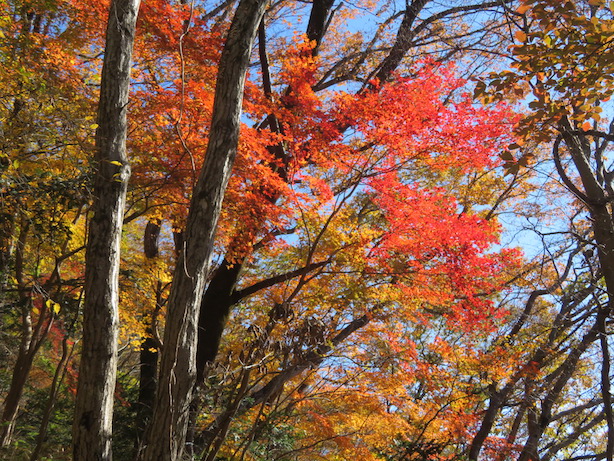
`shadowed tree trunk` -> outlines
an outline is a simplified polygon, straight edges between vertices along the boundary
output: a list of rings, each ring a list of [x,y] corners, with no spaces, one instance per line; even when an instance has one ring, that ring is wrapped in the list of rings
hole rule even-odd
[[[24,283],[23,266],[23,255],[29,228],[28,224],[25,219],[16,244],[15,277],[17,281],[19,297],[18,302],[21,312],[22,326],[20,346],[11,379],[11,383],[3,404],[3,409],[0,419],[0,448],[6,447],[10,444],[24,387],[32,365],[34,336],[31,313],[31,300]]]
[[[149,324],[146,330],[148,336],[144,338],[140,348],[139,390],[137,416],[138,433],[135,448],[137,449],[143,434],[151,417],[152,412],[155,399],[158,352],[159,345],[157,341],[154,337],[154,324],[162,302],[161,298],[162,294],[162,282],[158,279],[155,289],[155,306],[148,319]],[[153,259],[157,257],[159,253],[159,244],[160,226],[159,222],[148,221],[144,233],[144,253],[146,258]]]
[[[15,277],[18,289],[18,305],[21,312],[21,339],[16,361],[13,370],[10,385],[3,404],[3,408],[0,418],[0,450],[11,444],[13,434],[24,389],[37,353],[49,333],[53,320],[53,314],[48,304],[42,303],[39,310],[38,319],[34,320],[32,316],[32,296],[31,289],[27,287],[24,270],[26,241],[31,227],[25,218],[21,224],[21,229],[16,243],[15,254]]]
[[[112,460],[111,446],[113,401],[116,376],[118,321],[118,277],[120,258],[120,241],[130,169],[126,153],[127,115],[130,80],[130,72],[136,22],[140,0],[113,0],[110,6],[97,121],[95,161],[97,172],[94,189],[93,217],[90,225],[86,255],[83,337],[73,430],[73,460]]]

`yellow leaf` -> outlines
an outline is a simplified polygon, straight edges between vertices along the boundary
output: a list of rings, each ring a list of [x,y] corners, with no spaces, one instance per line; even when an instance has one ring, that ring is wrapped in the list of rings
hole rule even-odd
[[[91,124],[90,127],[90,129],[94,130],[98,128],[99,125],[97,124]]]
[[[514,35],[517,41],[518,40],[520,42],[525,42],[527,38],[527,36],[523,31],[519,30],[517,31],[516,31],[515,35]]]
[[[53,306],[53,311],[56,315],[57,314],[60,312],[61,307],[59,303],[55,303],[54,301]]]
[[[118,166],[122,166],[122,163],[118,161],[109,161],[110,164]]]
[[[39,309],[35,307],[33,308],[32,309],[32,313],[36,315],[40,314],[39,313]]]

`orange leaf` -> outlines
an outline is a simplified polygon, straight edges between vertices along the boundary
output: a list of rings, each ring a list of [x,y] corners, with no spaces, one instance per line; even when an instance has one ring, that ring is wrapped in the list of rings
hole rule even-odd
[[[516,11],[520,14],[523,14],[531,8],[532,7],[528,4],[524,4],[524,5],[519,6]]]
[[[527,38],[527,34],[520,30],[518,30],[514,35],[517,41],[518,40],[520,42],[525,42]]]

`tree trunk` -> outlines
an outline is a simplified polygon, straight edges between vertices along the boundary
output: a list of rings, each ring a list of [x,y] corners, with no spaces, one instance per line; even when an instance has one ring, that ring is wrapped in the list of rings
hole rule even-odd
[[[73,460],[112,460],[111,445],[113,402],[116,375],[118,320],[118,277],[120,258],[120,243],[127,188],[130,170],[126,153],[127,115],[130,80],[130,72],[136,22],[140,0],[113,0],[110,8],[106,36],[106,44],[102,75],[96,134],[96,163],[97,173],[94,191],[93,215],[90,225],[86,255],[83,342],[78,381],[75,413],[73,425]]]
[[[10,387],[4,401],[3,410],[0,419],[0,448],[7,447],[10,443],[22,394],[32,363],[33,354],[30,354],[33,338],[33,331],[31,313],[31,301],[25,286],[23,270],[24,251],[29,227],[25,219],[19,235],[16,247],[15,270],[15,277],[17,281],[19,297],[19,305],[21,309],[22,324],[21,339],[18,354],[12,375]]]
[[[179,460],[183,454],[189,417],[189,411],[196,374],[196,354],[197,324],[202,296],[213,248],[214,238],[223,198],[235,158],[238,142],[244,83],[256,30],[264,13],[266,0],[241,0],[232,22],[221,58],[216,86],[210,137],[203,168],[193,193],[187,223],[183,248],[179,255],[169,299],[163,349],[161,357],[159,382],[154,412],[139,455],[140,460]]]
[[[202,298],[202,310],[199,320],[197,355],[197,384],[204,381],[207,367],[216,357],[227,319],[234,302],[233,295],[238,278],[243,266],[243,260],[231,265],[225,258],[215,272]]]
[[[0,290],[5,287],[9,273],[11,251],[14,228],[14,214],[6,210],[0,211]],[[0,167],[6,166],[0,162]]]
[[[157,366],[158,356],[158,342],[153,338],[154,333],[153,326],[161,304],[162,288],[162,283],[158,279],[155,290],[155,306],[148,320],[149,324],[146,330],[148,336],[144,338],[140,348],[140,370],[139,391],[137,411],[137,433],[138,439],[134,445],[137,450],[143,434],[151,417],[152,412],[155,399]],[[145,228],[144,237],[144,253],[147,259],[153,259],[157,257],[159,253],[159,244],[160,224],[157,222],[149,221]]]
[[[52,315],[44,303],[41,307],[37,321],[34,324],[31,313],[32,306],[31,291],[26,285],[24,270],[24,258],[26,239],[29,232],[29,224],[24,220],[17,240],[15,254],[15,277],[17,282],[22,321],[21,341],[15,365],[13,369],[10,387],[6,395],[0,420],[0,450],[10,445],[23,393],[35,356],[46,337],[50,329],[53,319]]]
[[[33,340],[31,332],[29,333],[23,332],[24,336],[13,372],[10,387],[4,402],[4,408],[2,414],[0,432],[0,448],[4,448],[10,445],[24,388],[31,369],[34,358],[36,352],[30,344]],[[25,348],[24,343],[29,343]]]

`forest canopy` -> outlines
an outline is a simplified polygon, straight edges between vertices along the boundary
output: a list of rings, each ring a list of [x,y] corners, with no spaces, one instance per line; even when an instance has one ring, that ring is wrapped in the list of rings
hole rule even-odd
[[[420,0],[394,1],[280,0],[4,0],[0,12],[0,460],[269,461],[539,461],[614,460],[614,425],[610,336],[614,314],[614,110],[614,2],[603,0]]]

